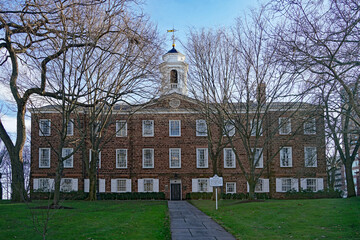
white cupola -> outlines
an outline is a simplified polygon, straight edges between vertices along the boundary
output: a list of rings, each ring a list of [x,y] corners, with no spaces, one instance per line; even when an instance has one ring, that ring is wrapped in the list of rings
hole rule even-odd
[[[185,61],[185,55],[177,51],[173,44],[173,48],[169,51],[162,57],[163,61],[160,66],[160,70],[162,75],[161,92],[162,95],[171,93],[175,92],[180,94],[187,95],[188,90],[187,89],[187,77],[188,65]]]

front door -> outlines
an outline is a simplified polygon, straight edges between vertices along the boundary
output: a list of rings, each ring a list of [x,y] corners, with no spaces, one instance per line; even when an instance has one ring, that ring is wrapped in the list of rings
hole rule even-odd
[[[172,183],[171,186],[171,200],[181,200],[181,184],[179,183]]]

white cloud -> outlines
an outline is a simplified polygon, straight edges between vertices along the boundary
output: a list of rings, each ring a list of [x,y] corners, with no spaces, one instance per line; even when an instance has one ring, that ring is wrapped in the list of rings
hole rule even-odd
[[[1,117],[1,120],[5,128],[8,133],[15,134],[17,131],[17,121],[16,117],[13,117],[5,115]],[[25,122],[26,130],[30,130],[31,126],[31,121],[30,119],[26,119]]]

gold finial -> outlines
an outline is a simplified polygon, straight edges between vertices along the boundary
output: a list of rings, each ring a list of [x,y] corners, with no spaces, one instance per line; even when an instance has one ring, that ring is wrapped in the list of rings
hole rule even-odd
[[[175,34],[174,33],[179,30],[174,29],[174,26],[173,29],[169,30],[166,31],[168,32],[172,32],[172,40],[173,42],[172,47],[175,48]]]

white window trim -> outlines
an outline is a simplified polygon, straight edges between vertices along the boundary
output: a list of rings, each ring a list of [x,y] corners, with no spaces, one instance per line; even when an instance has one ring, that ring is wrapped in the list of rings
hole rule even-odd
[[[116,123],[116,137],[127,137],[127,121],[125,120],[117,120]],[[121,123],[125,123],[124,128],[125,129],[119,129],[119,125],[117,125]],[[126,133],[123,135],[119,134],[122,132],[120,131],[124,131]]]
[[[290,191],[291,190],[299,191],[298,180],[297,178],[286,177],[284,178],[276,178],[276,192],[288,192],[286,191],[282,191],[282,179],[291,179],[291,187]]]
[[[73,136],[74,134],[74,121],[73,119],[69,119],[68,121],[67,130],[67,136]],[[71,131],[69,134],[69,130],[70,128],[71,130]],[[69,124],[71,127],[69,128]]]
[[[129,166],[127,166],[128,161],[128,150],[126,149],[116,149],[116,168],[121,169],[125,169]],[[124,167],[120,167],[118,163],[118,152],[123,151],[125,150],[126,155],[125,156],[125,164],[126,166]]]
[[[39,122],[39,136],[51,136],[51,119],[40,119]],[[44,134],[44,132],[42,130],[42,122],[44,121],[48,121],[49,123],[49,132],[48,134]]]
[[[208,168],[208,148],[197,148],[196,151],[196,158],[197,168]],[[204,150],[204,156],[205,166],[203,167],[200,166],[199,161],[199,152],[200,150]]]
[[[304,161],[305,167],[310,168],[316,168],[317,166],[317,148],[315,147],[306,146],[305,148],[304,146]],[[315,158],[314,165],[312,166],[310,166],[306,163],[308,163],[307,158],[307,150],[308,148],[312,148],[315,149]]]
[[[49,148],[39,148],[39,168],[50,168],[51,164],[51,149]],[[49,162],[48,166],[41,166],[41,154],[42,150],[46,150],[45,149],[49,150]]]
[[[289,168],[293,166],[293,162],[292,151],[292,147],[282,147],[279,153],[280,159],[280,167],[285,168]],[[284,149],[286,148],[290,149],[290,161],[289,166],[284,166],[282,163],[281,157],[282,153],[283,148]]]
[[[256,166],[256,161],[255,156],[256,158],[256,151],[254,154],[254,164],[255,168],[263,168],[263,148],[258,148],[255,149],[257,151],[259,149],[259,150],[261,153],[260,158],[258,162],[259,166]],[[254,151],[254,149],[255,148],[251,148],[251,151]]]
[[[70,157],[63,161],[63,167],[66,168],[73,168],[74,162],[74,157],[73,159],[74,155],[73,152],[73,148],[63,148],[62,151],[62,156],[63,158],[67,156],[64,156],[64,151],[68,150],[69,149],[71,150],[71,154],[72,154]],[[69,160],[71,159],[71,166],[65,166],[65,162]]]
[[[280,117],[279,120],[279,135],[287,135],[291,134],[292,128],[291,123],[291,119],[286,117]],[[283,123],[282,125],[282,120],[286,120],[286,125],[290,125],[289,126],[289,130],[288,132],[284,132],[282,131],[284,126],[285,126]]]
[[[145,137],[154,137],[154,120],[142,120],[142,136]],[[149,121],[152,122],[152,133],[147,135],[145,134],[145,130],[144,125],[145,121]]]
[[[304,135],[316,135],[316,129],[317,131],[316,124],[316,119],[314,118],[312,118],[310,119],[304,123],[303,128],[304,126]],[[306,127],[306,123],[307,125],[310,121],[312,125],[313,123],[313,128],[310,133],[308,130],[307,132],[308,128]]]
[[[181,120],[169,120],[169,136],[172,137],[180,137],[181,135]],[[179,134],[177,135],[172,134],[171,123],[174,122],[178,122],[179,124]]]
[[[207,125],[206,120],[202,119],[198,119],[200,120],[196,120],[196,136],[197,136],[201,137],[209,135],[207,133]],[[206,131],[206,132],[202,133],[204,132],[200,132],[198,131],[198,127],[201,123],[205,123]]]
[[[154,149],[152,148],[143,148],[142,151],[142,168],[146,169],[150,169],[154,168]],[[145,160],[145,156],[144,152],[147,150],[150,150],[152,153],[152,166],[150,167],[145,167],[144,164]]]
[[[232,148],[224,148],[223,153],[224,151],[223,158],[224,164],[224,168],[236,168],[236,161],[235,154]],[[226,163],[226,154],[227,150],[231,150],[232,152],[232,156],[233,166],[227,166]]]
[[[170,148],[169,151],[169,164],[170,168],[181,168],[181,148]],[[171,163],[171,159],[172,155],[171,154],[173,150],[178,150],[179,152],[179,166],[172,166]]]
[[[231,194],[235,194],[236,192],[236,182],[226,182],[226,194],[230,193]],[[234,184],[234,191],[233,192],[229,192],[228,189],[228,184]]]
[[[260,128],[260,132],[259,136],[263,136],[263,127],[262,120],[260,119],[253,119],[250,123],[251,136],[256,136],[257,129],[256,126],[253,130],[254,124],[255,123],[259,122]]]
[[[78,179],[76,178],[62,178],[60,184],[60,191],[63,192],[67,192],[78,191]],[[71,187],[70,191],[64,191],[64,182],[67,180],[71,180]]]

